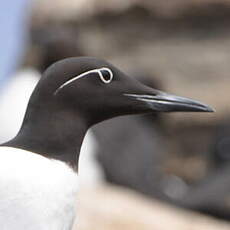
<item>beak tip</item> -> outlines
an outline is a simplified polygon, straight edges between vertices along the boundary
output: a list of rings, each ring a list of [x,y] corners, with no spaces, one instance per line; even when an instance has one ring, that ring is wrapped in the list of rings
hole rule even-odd
[[[205,113],[206,112],[216,112],[216,110],[208,106],[207,105]]]
[[[216,112],[214,111],[216,110],[211,107],[205,104],[200,104],[202,103],[198,104],[197,103],[197,107],[196,104],[194,108],[196,109],[193,111],[198,112],[210,112],[208,113]]]

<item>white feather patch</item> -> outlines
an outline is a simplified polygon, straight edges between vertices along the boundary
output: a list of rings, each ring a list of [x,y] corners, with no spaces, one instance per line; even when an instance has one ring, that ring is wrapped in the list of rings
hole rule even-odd
[[[40,155],[23,150],[9,147],[0,147],[0,230],[70,230],[75,217],[76,195],[78,188],[77,174],[66,164],[60,161],[48,159]]]

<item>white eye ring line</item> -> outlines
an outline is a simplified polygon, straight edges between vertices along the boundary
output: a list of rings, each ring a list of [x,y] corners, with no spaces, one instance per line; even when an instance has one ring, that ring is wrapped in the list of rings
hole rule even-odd
[[[103,82],[107,84],[111,82],[113,78],[113,73],[109,68],[103,67],[99,69],[98,70],[98,71],[100,78]],[[103,70],[108,71],[110,75],[110,78],[107,80],[105,79],[101,71]]]
[[[79,79],[86,76],[87,75],[91,73],[98,73],[98,74],[100,78],[103,83],[107,84],[111,82],[113,78],[113,73],[110,69],[106,67],[101,67],[103,68],[90,70],[79,75],[78,75],[75,77],[67,81],[60,86],[55,90],[54,95],[55,95],[62,89],[66,86]],[[110,75],[110,79],[106,80],[103,75],[101,71],[104,70],[108,71]]]

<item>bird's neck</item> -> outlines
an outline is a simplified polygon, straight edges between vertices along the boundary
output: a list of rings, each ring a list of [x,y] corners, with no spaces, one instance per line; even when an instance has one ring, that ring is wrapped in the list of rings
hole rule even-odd
[[[78,161],[81,147],[83,139],[89,127],[85,121],[81,116],[74,116],[70,113],[64,112],[53,114],[48,113],[31,116],[28,120],[25,118],[21,129],[16,137],[3,145],[6,146],[14,147],[23,149],[43,155],[43,156],[63,161],[71,165],[76,171],[78,167]]]

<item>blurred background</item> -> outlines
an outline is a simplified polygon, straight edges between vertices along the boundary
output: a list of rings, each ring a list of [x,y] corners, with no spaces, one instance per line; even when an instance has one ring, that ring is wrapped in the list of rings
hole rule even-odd
[[[229,73],[230,67],[230,0],[180,0],[168,1],[146,0],[59,0],[53,2],[43,0],[15,0],[14,2],[5,1],[1,4],[0,21],[1,34],[0,41],[0,140],[1,144],[15,135],[20,127],[29,97],[43,71],[55,61],[72,56],[95,56],[107,60],[128,74],[150,86],[179,95],[193,98],[209,104],[217,110],[214,114],[185,113],[136,116],[116,118],[93,127],[88,133],[83,144],[80,163],[80,173],[82,184],[91,188],[101,184],[108,183],[130,189],[146,197],[160,200],[171,205],[188,209],[227,221],[230,220],[230,81]]]

